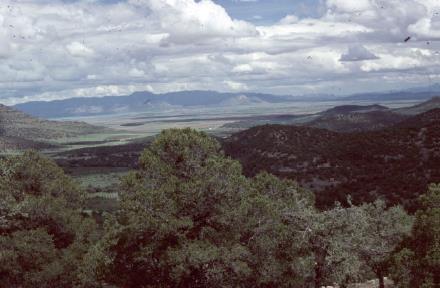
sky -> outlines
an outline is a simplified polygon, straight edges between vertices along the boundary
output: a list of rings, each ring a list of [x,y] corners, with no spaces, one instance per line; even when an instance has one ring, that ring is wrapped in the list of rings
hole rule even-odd
[[[411,87],[440,83],[440,0],[174,0],[0,0],[0,102],[7,105],[36,100],[49,100],[81,97],[123,95],[146,90],[157,93],[185,90],[209,90],[297,95],[310,94],[344,94],[405,89]]]

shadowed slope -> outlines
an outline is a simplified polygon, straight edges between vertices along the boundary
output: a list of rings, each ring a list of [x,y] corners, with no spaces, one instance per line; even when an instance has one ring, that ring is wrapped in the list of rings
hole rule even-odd
[[[355,202],[370,201],[382,196],[392,203],[401,203],[411,208],[415,199],[426,190],[428,183],[440,181],[440,112],[439,108],[414,117],[388,129],[377,131],[349,133],[336,133],[321,129],[291,126],[269,125],[257,127],[235,134],[224,141],[224,148],[227,154],[239,160],[243,163],[245,173],[252,176],[262,169],[282,177],[296,179],[304,185],[313,189],[317,194],[317,201],[321,207],[330,205],[337,199],[344,202],[349,194],[354,197]]]

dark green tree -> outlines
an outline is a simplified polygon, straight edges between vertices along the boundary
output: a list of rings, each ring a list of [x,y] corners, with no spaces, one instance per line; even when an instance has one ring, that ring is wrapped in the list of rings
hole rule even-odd
[[[307,243],[304,237],[304,227],[296,222],[313,207],[313,194],[300,188],[296,183],[290,180],[281,180],[274,176],[266,173],[262,173],[249,180],[251,187],[242,199],[240,209],[237,218],[240,222],[241,243],[248,249],[249,253],[246,262],[251,269],[252,273],[245,283],[244,287],[307,287],[313,263],[310,252],[305,250]]]
[[[53,162],[41,156],[35,152],[26,152],[22,155],[4,158],[0,162],[0,287],[72,287],[78,283],[77,271],[90,243],[93,239],[95,228],[92,220],[84,218],[81,214],[81,205],[83,196],[77,185]]]
[[[358,207],[354,206],[345,208],[338,204],[333,208],[325,211],[307,210],[300,214],[301,218],[293,222],[304,227],[296,229],[305,231],[303,236],[307,241],[305,248],[312,255],[313,259],[312,283],[315,288],[336,283],[342,286],[352,283],[358,280],[360,275],[361,263],[355,252],[361,237],[365,225],[361,220],[362,214]]]
[[[398,287],[417,287],[430,288],[439,287],[440,283],[440,185],[436,185],[432,184],[429,188],[427,194],[420,197],[420,207],[415,216],[415,220],[411,235],[408,240],[404,241],[402,248],[393,256],[392,277]]]
[[[358,246],[356,251],[360,258],[374,273],[379,281],[379,288],[385,288],[384,277],[389,274],[390,259],[394,251],[403,240],[410,235],[412,224],[412,219],[401,206],[387,208],[385,202],[381,200],[378,200],[373,203],[365,204],[360,207],[364,213],[361,217],[365,226]]]
[[[240,163],[223,156],[219,143],[205,134],[189,129],[171,129],[162,132],[140,158],[140,169],[131,173],[123,180],[120,209],[116,214],[108,216],[104,227],[105,235],[96,245],[91,246],[81,269],[81,278],[88,287],[104,283],[121,287],[316,287],[336,283],[343,287],[363,279],[366,264],[384,273],[389,254],[399,242],[406,230],[405,221],[395,227],[393,222],[406,220],[407,215],[399,208],[386,209],[382,202],[360,206],[343,207],[338,204],[332,209],[321,211],[314,208],[314,195],[302,189],[293,181],[280,179],[266,173],[261,173],[252,178],[243,177]]]
[[[283,181],[264,173],[253,179],[247,179],[242,175],[241,164],[223,156],[219,143],[205,134],[189,129],[179,130],[164,130],[140,158],[140,169],[125,177],[120,210],[114,217],[109,217],[106,223],[106,236],[89,252],[88,271],[94,271],[98,281],[125,287],[305,287],[304,271],[309,263],[309,256],[301,246],[301,233],[293,230],[288,218],[289,213],[300,213],[313,202],[310,194],[304,193],[293,181]]]

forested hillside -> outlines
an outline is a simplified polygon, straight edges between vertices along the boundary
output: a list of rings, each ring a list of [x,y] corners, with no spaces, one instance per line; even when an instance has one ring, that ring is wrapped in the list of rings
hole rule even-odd
[[[331,130],[337,132],[351,132],[374,131],[390,127],[408,118],[407,117],[387,110],[384,111],[380,110],[372,110],[374,111],[327,114],[323,114],[318,118],[307,123],[306,126]]]
[[[240,162],[225,157],[218,142],[207,135],[190,129],[163,131],[141,155],[138,169],[125,176],[117,187],[120,200],[117,211],[105,216],[105,222],[96,222],[84,209],[85,192],[53,162],[34,152],[27,152],[21,155],[0,159],[0,288],[63,287],[284,287],[303,288],[337,284],[341,287],[350,287],[355,283],[377,278],[381,288],[385,287],[385,277],[390,277],[401,287],[421,287],[434,288],[439,284],[438,263],[439,195],[440,187],[431,184],[428,194],[420,198],[419,207],[414,219],[399,206],[387,207],[384,202],[379,200],[369,204],[341,206],[337,204],[325,210],[316,209],[313,194],[291,180],[282,180],[264,172],[250,178],[244,177]]]
[[[264,119],[244,119],[234,122],[226,124],[222,127],[238,131],[266,124],[276,124],[302,126],[325,129],[337,132],[353,132],[376,131],[391,127],[413,116],[427,112],[434,109],[440,108],[440,97],[434,97],[431,99],[412,106],[393,109],[385,106],[376,104],[370,105],[340,105],[314,114],[300,115],[293,115],[281,118],[275,117],[268,117]]]
[[[284,178],[294,179],[316,192],[317,204],[321,207],[332,205],[335,200],[345,201],[347,196],[351,195],[356,203],[382,198],[393,204],[400,203],[411,209],[416,198],[424,192],[429,182],[440,182],[440,109],[435,109],[404,121],[390,128],[377,131],[346,133],[338,133],[314,128],[274,125],[259,126],[236,134],[224,141],[225,152],[242,163],[246,175],[254,175],[261,171],[266,171]]]

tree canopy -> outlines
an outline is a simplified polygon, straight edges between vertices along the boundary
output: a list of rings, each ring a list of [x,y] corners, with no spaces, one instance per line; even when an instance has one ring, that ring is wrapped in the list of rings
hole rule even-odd
[[[419,201],[420,209],[416,212],[414,224],[411,235],[403,244],[400,250],[394,255],[393,260],[392,275],[398,287],[417,287],[430,288],[439,287],[440,283],[440,185],[433,185],[430,186],[427,194],[420,197]]]
[[[326,211],[319,211],[314,206],[314,198],[312,193],[299,187],[295,181],[281,179],[264,172],[252,178],[243,177],[240,163],[224,156],[217,142],[205,134],[189,129],[179,130],[175,129],[162,132],[140,158],[140,169],[125,177],[121,196],[121,210],[107,219],[105,235],[89,256],[96,272],[94,276],[102,282],[124,287],[319,287],[326,284],[338,283],[344,285],[363,279],[365,267],[372,269],[380,265],[386,266],[386,260],[394,248],[407,233],[412,222],[400,207],[388,208],[381,202],[345,208],[340,205]],[[371,247],[383,240],[375,239],[380,235],[388,236],[376,254],[368,254],[364,247]],[[394,221],[402,222],[400,226],[393,227]],[[371,234],[372,228],[380,234]]]
[[[140,159],[140,170],[132,173],[125,178],[120,211],[107,221],[107,234],[98,246],[103,255],[98,256],[102,260],[99,277],[105,282],[121,286],[142,287],[156,286],[167,287],[203,287],[250,286],[261,287],[278,286],[292,287],[291,281],[297,282],[297,288],[304,284],[305,279],[301,279],[305,266],[310,264],[301,250],[301,237],[292,230],[287,216],[293,213],[301,213],[305,209],[312,209],[312,196],[291,181],[284,181],[264,173],[253,179],[248,179],[242,175],[241,166],[238,162],[224,157],[217,142],[205,134],[186,129],[164,131],[143,154]],[[304,260],[295,263],[296,258]]]
[[[80,211],[83,195],[77,185],[52,161],[34,152],[27,152],[22,155],[7,158],[0,161],[0,287],[74,287],[78,280],[76,271],[91,242],[94,238],[96,228],[92,220],[84,218]]]
[[[420,209],[415,216],[415,221],[399,206],[389,207],[381,200],[356,206],[347,199],[348,207],[337,203],[329,210],[316,210],[313,193],[300,187],[295,181],[278,178],[265,172],[250,178],[244,176],[240,163],[225,156],[218,142],[204,133],[189,129],[164,130],[141,155],[138,169],[124,177],[120,186],[119,210],[106,216],[102,228],[82,213],[84,194],[77,184],[52,161],[34,152],[0,159],[0,287],[194,287],[316,287],[338,284],[342,287],[376,277],[383,288],[383,277],[391,275],[399,287],[437,287],[439,272],[439,186],[432,185],[427,194],[420,199]]]

